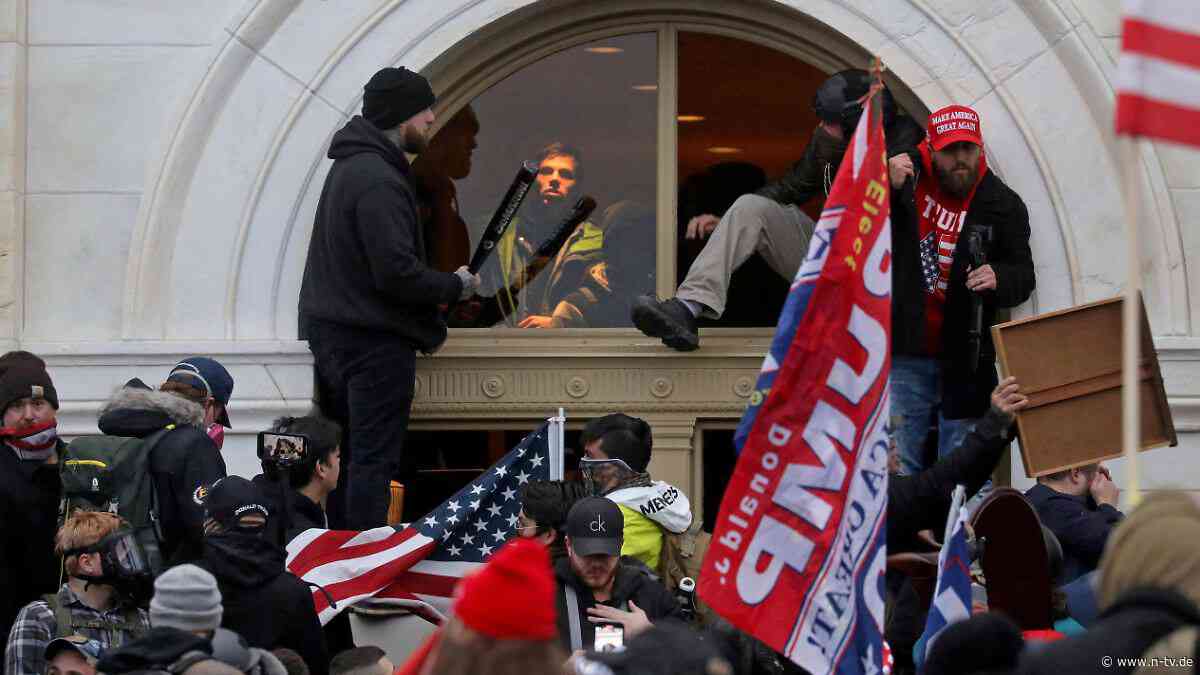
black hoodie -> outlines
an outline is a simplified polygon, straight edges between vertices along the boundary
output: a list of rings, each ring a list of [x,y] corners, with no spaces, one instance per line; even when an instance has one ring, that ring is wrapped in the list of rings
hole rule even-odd
[[[152,390],[136,378],[117,391],[101,411],[97,426],[104,434],[129,438],[143,438],[173,424],[175,428],[161,438],[150,454],[150,468],[158,502],[163,534],[162,550],[163,560],[172,565],[196,560],[201,556],[202,542],[203,510],[199,497],[199,489],[227,476],[226,466],[219,450],[203,430],[203,409],[197,404],[174,394]]]
[[[235,532],[208,535],[204,542],[204,558],[196,564],[212,573],[217,580],[222,597],[223,614],[222,626],[242,635],[250,646],[270,650],[280,647],[292,648],[304,659],[313,675],[328,674],[329,658],[320,623],[316,614],[309,585],[285,570],[286,551],[259,536]]]
[[[134,672],[165,670],[189,652],[212,653],[212,646],[209,640],[186,631],[171,627],[161,627],[152,629],[143,636],[103,655],[96,665],[97,671],[111,675]]]
[[[404,154],[378,128],[358,115],[335,134],[327,156],[335,160],[326,178],[315,217],[300,294],[301,336],[307,335],[306,324],[312,320],[381,335],[381,339],[398,336],[424,352],[434,351],[446,338],[446,326],[437,306],[457,301],[463,284],[456,275],[429,268],[410,166]]]

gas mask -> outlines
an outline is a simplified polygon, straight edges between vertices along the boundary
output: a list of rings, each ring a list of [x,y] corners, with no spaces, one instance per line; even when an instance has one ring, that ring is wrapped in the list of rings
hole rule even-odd
[[[639,475],[622,460],[618,459],[597,459],[581,458],[579,467],[585,489],[589,495],[602,496],[611,491],[629,479]]]
[[[99,554],[101,562],[101,575],[76,574],[72,575],[91,584],[99,584],[112,586],[122,593],[138,601],[147,600],[152,596],[154,575],[149,561],[137,539],[134,530],[123,526],[112,532],[94,544],[64,551],[64,557],[88,553]]]

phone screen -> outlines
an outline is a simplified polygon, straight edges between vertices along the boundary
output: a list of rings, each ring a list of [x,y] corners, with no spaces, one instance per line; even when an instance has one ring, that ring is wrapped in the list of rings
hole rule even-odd
[[[307,456],[307,439],[304,435],[268,432],[260,432],[259,437],[259,443],[258,456],[262,459],[270,459],[285,465],[300,462]]]
[[[623,627],[618,625],[600,625],[595,628],[594,652],[618,652],[624,650]]]

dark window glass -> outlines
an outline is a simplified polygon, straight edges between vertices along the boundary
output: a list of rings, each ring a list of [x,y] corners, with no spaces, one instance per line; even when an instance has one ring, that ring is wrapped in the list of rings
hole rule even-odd
[[[564,50],[533,63],[489,88],[440,131],[416,169],[426,188],[432,257],[446,271],[466,263],[522,161],[534,161],[539,174],[514,222],[481,272],[484,282],[479,299],[461,306],[451,325],[537,328],[629,326],[629,300],[654,289],[657,130],[657,38],[653,32],[609,38]],[[599,204],[588,220],[572,230],[560,232],[559,225],[570,208],[586,194]]]
[[[722,215],[738,196],[755,191],[769,181],[782,176],[801,155],[818,122],[812,107],[812,97],[827,75],[815,67],[773,49],[728,37],[704,33],[681,32],[678,37],[678,169],[680,181],[678,219],[677,283],[682,281],[707,240],[689,240],[684,236],[689,219],[704,214]],[[702,320],[701,326],[775,326],[789,284],[755,253],[732,277],[725,313],[719,321]],[[812,217],[818,215],[819,205],[815,199],[804,208]]]

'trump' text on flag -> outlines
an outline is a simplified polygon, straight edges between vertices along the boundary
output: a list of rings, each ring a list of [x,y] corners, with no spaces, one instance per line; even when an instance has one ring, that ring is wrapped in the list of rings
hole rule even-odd
[[[881,667],[887,485],[888,382],[890,367],[891,255],[889,185],[881,114],[873,98],[868,100],[829,196],[807,257],[799,270],[787,304],[796,314],[782,317],[776,338],[792,331],[783,361],[768,356],[763,373],[777,366],[769,391],[753,415],[734,474],[725,492],[717,525],[701,572],[700,595],[718,613],[813,673],[875,673]]]

